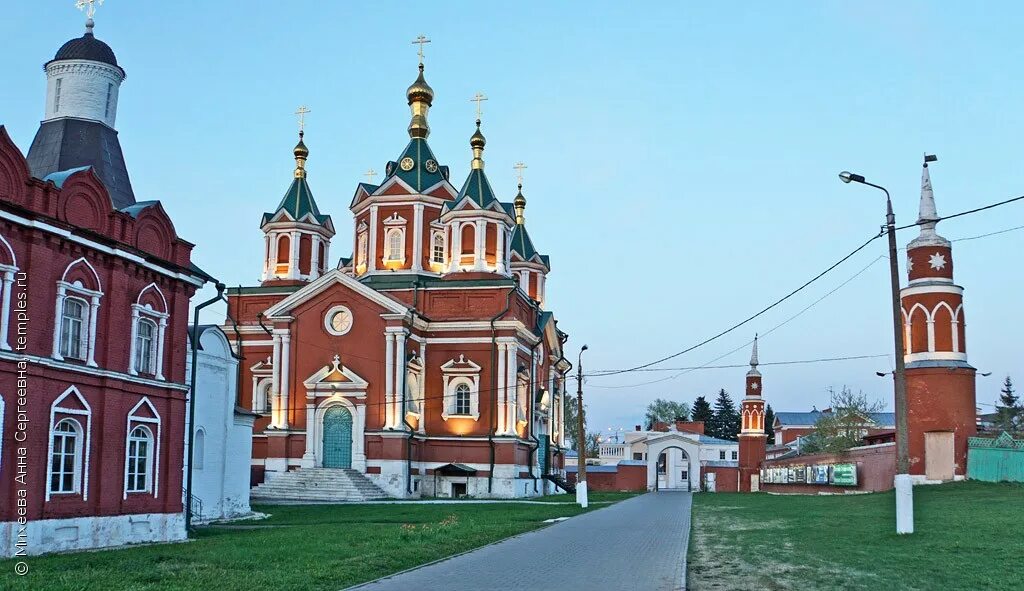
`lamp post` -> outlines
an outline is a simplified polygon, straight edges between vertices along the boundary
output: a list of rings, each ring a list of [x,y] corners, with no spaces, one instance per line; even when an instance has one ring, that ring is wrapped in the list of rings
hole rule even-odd
[[[913,491],[911,478],[909,474],[909,460],[907,398],[906,392],[904,330],[900,294],[900,287],[897,252],[895,218],[889,193],[884,187],[868,182],[860,175],[844,171],[839,174],[839,178],[845,183],[855,182],[881,190],[886,196],[886,229],[889,251],[895,359],[894,384],[896,424],[896,442],[897,460],[894,484],[896,492],[896,528],[898,534],[912,534],[914,529],[913,510]]]
[[[578,409],[577,413],[578,433],[577,442],[578,467],[576,489],[576,501],[584,508],[588,508],[588,499],[586,477],[586,450],[583,396],[583,383],[582,354],[589,348],[584,344],[580,350],[577,367],[577,381],[578,385],[577,396]]]

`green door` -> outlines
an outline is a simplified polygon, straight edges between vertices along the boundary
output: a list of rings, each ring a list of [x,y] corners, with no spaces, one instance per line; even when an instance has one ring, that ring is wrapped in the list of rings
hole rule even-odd
[[[540,471],[541,475],[545,475],[549,472],[548,467],[548,455],[549,441],[548,436],[545,434],[539,438],[539,444],[537,449]]]
[[[323,468],[351,468],[352,450],[352,425],[353,421],[351,413],[345,408],[340,406],[334,406],[326,411],[323,420]]]

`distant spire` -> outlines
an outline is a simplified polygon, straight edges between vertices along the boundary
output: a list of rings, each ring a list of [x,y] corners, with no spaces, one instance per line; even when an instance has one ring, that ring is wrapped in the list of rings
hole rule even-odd
[[[304,179],[306,176],[305,163],[308,157],[309,151],[303,142],[304,131],[299,131],[299,141],[293,151],[296,163],[294,174],[295,179]]]
[[[515,163],[513,167],[517,172],[517,183],[518,191],[513,203],[514,207],[516,224],[522,226],[525,222],[525,209],[527,202],[522,192],[523,180],[523,170],[528,166],[521,161]]]
[[[921,188],[918,223],[920,227],[919,236],[910,245],[921,244],[948,244],[947,240],[936,233],[936,226],[940,218],[937,212],[928,163],[937,161],[937,156],[925,154],[924,158],[921,181]]]
[[[759,363],[758,358],[758,337],[755,333],[755,338],[753,342],[752,352],[750,362],[751,369],[747,373],[748,376],[760,376],[760,372],[756,369]]]
[[[419,45],[418,54],[419,60],[418,69],[419,73],[417,78],[407,90],[407,100],[412,112],[411,121],[408,128],[408,132],[411,138],[427,138],[430,132],[427,120],[428,111],[434,97],[434,92],[424,79],[423,46],[431,41],[422,34],[411,43]]]
[[[476,129],[470,139],[470,144],[472,149],[473,157],[471,163],[471,169],[476,170],[482,170],[484,167],[484,162],[482,156],[486,144],[486,140],[481,131],[481,119],[476,119]]]

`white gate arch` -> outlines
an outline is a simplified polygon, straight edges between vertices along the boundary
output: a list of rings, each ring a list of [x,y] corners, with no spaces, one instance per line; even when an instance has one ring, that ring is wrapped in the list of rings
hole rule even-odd
[[[657,481],[657,463],[662,453],[671,448],[677,448],[682,449],[688,460],[688,478],[690,490],[698,490],[701,477],[699,455],[699,443],[678,433],[669,432],[647,440],[647,490],[655,490]]]

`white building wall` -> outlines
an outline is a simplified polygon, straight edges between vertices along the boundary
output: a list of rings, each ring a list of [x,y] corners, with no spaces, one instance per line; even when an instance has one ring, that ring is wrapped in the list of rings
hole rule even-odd
[[[196,440],[196,455],[193,472],[193,489],[193,517],[193,521],[207,521],[232,518],[250,514],[249,495],[253,415],[235,410],[237,371],[237,362],[223,333],[218,328],[209,328],[201,334],[196,381],[196,395],[190,398],[190,404],[195,402]],[[188,425],[185,427],[185,468],[187,477],[188,463]],[[191,376],[191,347],[187,350],[186,375]],[[201,447],[197,436],[201,430],[204,435]]]
[[[128,544],[134,544],[179,541],[187,538],[183,513],[155,513],[56,519],[28,521],[25,533],[17,522],[0,522],[0,556],[12,557],[22,550],[29,556],[47,553],[121,546]],[[22,549],[17,546],[20,536],[29,541]]]

